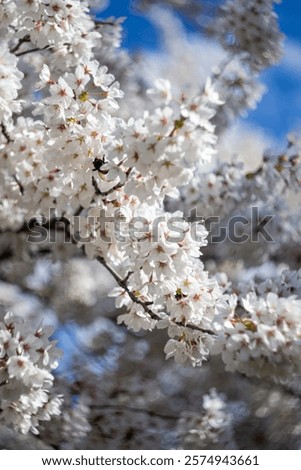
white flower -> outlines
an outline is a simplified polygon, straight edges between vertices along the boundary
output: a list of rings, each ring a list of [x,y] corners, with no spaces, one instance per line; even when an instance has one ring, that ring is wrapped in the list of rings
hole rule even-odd
[[[148,313],[146,313],[141,305],[133,304],[128,314],[119,315],[118,320],[118,324],[124,323],[131,329],[135,332],[142,330],[140,329],[147,330],[153,330],[156,324],[156,320],[151,318]]]
[[[241,299],[245,311],[236,317],[233,311],[224,321],[223,329],[218,325],[218,337],[215,343],[215,353],[221,354],[227,370],[233,371],[238,370],[250,376],[255,375],[259,377],[271,377],[276,381],[282,381],[300,373],[299,357],[300,353],[300,343],[299,339],[301,332],[300,326],[301,302],[293,297],[282,298],[273,293],[269,293],[262,297],[258,297],[255,293],[251,292]]]
[[[147,93],[156,97],[160,102],[161,103],[167,104],[171,101],[172,97],[171,90],[171,84],[169,80],[161,79],[157,79],[154,83],[154,88],[147,91]]]
[[[12,356],[8,359],[7,363],[9,376],[11,378],[16,378],[21,380],[22,381],[28,381],[29,378],[34,369],[33,370],[32,364],[29,358],[20,356]]]
[[[202,447],[217,442],[227,447],[228,447],[228,443],[231,443],[233,431],[233,419],[227,408],[227,404],[222,395],[217,393],[215,389],[210,389],[209,393],[203,396],[203,408],[200,413],[182,412],[178,425],[179,431],[185,442],[190,443],[194,443],[197,447],[201,446]]]
[[[18,60],[16,56],[10,53],[7,44],[1,41],[0,46],[0,120],[9,118],[13,112],[19,112],[21,109],[20,102],[17,101],[18,91],[21,87],[21,81],[23,77],[23,73],[17,69],[17,64]]]
[[[222,45],[230,51],[236,53],[246,53],[248,64],[256,70],[278,62],[282,53],[282,43],[283,37],[278,28],[277,20],[277,16],[273,9],[273,1],[249,0],[228,0],[221,8],[222,15],[213,23],[213,28]]]
[[[64,79],[60,77],[57,84],[54,84],[50,85],[50,90],[51,96],[49,99],[49,103],[54,104],[58,104],[63,106],[63,108],[68,108],[71,102],[74,95],[72,90],[68,85]]]
[[[59,407],[62,401],[60,397],[50,397],[49,391],[53,384],[54,378],[50,371],[57,367],[59,354],[48,338],[54,329],[46,327],[39,327],[34,331],[30,332],[27,326],[23,323],[22,319],[8,313],[0,324],[1,379],[0,400],[0,407],[3,411],[2,416],[4,423],[23,433],[31,432],[38,433],[39,421],[49,420],[51,415],[59,414]]]

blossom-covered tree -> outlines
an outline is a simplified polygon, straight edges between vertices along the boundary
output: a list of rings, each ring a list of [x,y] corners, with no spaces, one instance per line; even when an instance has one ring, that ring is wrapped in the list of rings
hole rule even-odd
[[[210,9],[210,2],[190,0],[165,0],[159,9],[152,1],[135,1],[136,8],[147,12],[163,33],[165,45],[164,60],[155,62],[151,55],[138,57],[121,48],[123,19],[104,18],[105,2],[90,3],[78,0],[3,0],[0,4],[0,67],[1,235],[0,294],[2,314],[0,325],[0,445],[33,448],[272,448],[300,446],[298,379],[300,375],[301,321],[300,223],[298,197],[301,174],[299,139],[291,135],[286,148],[278,152],[266,150],[251,162],[252,149],[243,148],[237,137],[226,160],[227,139],[230,143],[234,120],[258,103],[264,89],[258,80],[263,70],[277,63],[281,57],[283,36],[279,31],[273,0],[227,0],[217,9]],[[180,20],[192,18],[206,56],[193,55],[194,42],[187,39]]]

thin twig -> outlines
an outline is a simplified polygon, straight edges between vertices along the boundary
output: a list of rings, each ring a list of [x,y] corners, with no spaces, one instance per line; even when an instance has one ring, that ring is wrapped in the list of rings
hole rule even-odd
[[[96,26],[116,26],[118,23],[110,21],[106,21],[102,20],[94,19],[94,22]]]
[[[19,180],[15,174],[13,177],[17,184],[20,190],[21,195],[25,194],[24,193],[24,188],[20,181]]]
[[[129,288],[127,284],[127,280],[128,276],[127,275],[125,279],[121,279],[119,275],[116,272],[111,266],[107,264],[106,260],[102,257],[97,257],[97,260],[107,269],[117,282],[119,286],[125,290],[133,302],[137,304],[142,306],[146,312],[147,313],[149,314],[151,318],[155,320],[159,320],[161,318],[156,314],[148,307],[147,303],[139,299]]]
[[[131,407],[129,406],[109,404],[105,404],[103,405],[91,405],[90,407],[91,409],[102,410],[111,409],[121,411],[125,410],[134,413],[142,413],[150,415],[148,416],[156,417],[162,419],[172,420],[177,421],[179,416],[164,415],[150,410],[138,408]]]

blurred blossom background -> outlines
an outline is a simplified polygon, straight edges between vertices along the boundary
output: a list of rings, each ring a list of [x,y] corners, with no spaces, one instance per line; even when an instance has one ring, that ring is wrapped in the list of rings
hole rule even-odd
[[[63,257],[59,253],[39,259],[20,253],[20,261],[11,261],[5,254],[13,244],[16,251],[21,250],[18,237],[11,236],[10,240],[2,239],[2,262],[0,266],[0,301],[3,311],[11,310],[35,322],[38,317],[56,328],[55,338],[65,354],[56,373],[58,391],[66,396],[64,418],[60,426],[54,421],[48,425],[38,438],[31,436],[14,436],[4,427],[0,426],[1,448],[35,448],[57,446],[57,429],[61,429],[60,448],[140,449],[147,448],[182,448],[301,449],[300,405],[295,392],[299,390],[301,384],[292,384],[294,392],[282,389],[280,385],[245,379],[241,374],[227,374],[218,359],[211,359],[199,369],[176,364],[171,360],[165,362],[164,347],[165,335],[157,330],[151,334],[130,332],[123,326],[116,326],[116,319],[120,312],[116,312],[114,301],[108,294],[115,284],[109,273],[98,263],[82,257],[80,252],[70,245]],[[216,10],[224,2],[216,0],[193,1],[187,9],[185,0],[147,1],[112,0],[100,2],[103,8],[98,9],[99,2],[94,2],[98,20],[110,21],[110,17],[124,18],[122,36],[115,39],[135,60],[135,73],[140,73],[141,87],[151,87],[156,78],[168,78],[176,91],[193,87],[199,89],[225,57],[225,51],[211,36],[205,33]],[[254,97],[253,109],[235,119],[234,125],[219,137],[219,152],[226,162],[239,153],[248,168],[255,169],[266,148],[280,149],[286,145],[287,134],[293,131],[299,133],[301,126],[301,1],[285,0],[276,7],[281,29],[285,36],[283,57],[278,65],[271,67],[260,75],[260,83]],[[221,267],[235,276],[240,271],[241,265],[232,263],[229,255],[229,264]],[[275,269],[273,264],[268,265],[261,271],[254,269],[262,280]],[[206,402],[211,402],[211,417],[206,415]],[[251,268],[245,271],[246,278],[254,274]],[[202,429],[209,429],[210,433],[202,435]],[[222,415],[223,426],[217,425]],[[243,397],[249,397],[248,404]]]

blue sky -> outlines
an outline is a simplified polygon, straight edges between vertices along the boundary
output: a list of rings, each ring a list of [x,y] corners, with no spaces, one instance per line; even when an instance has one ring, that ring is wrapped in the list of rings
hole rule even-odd
[[[285,46],[285,53],[283,59],[279,65],[271,68],[262,74],[262,80],[266,85],[268,90],[256,110],[250,112],[245,121],[250,124],[259,127],[265,131],[267,135],[278,141],[284,141],[287,133],[296,129],[301,129],[301,0],[283,0],[282,4],[276,6],[276,10],[279,16],[281,30],[286,35]],[[140,49],[154,49],[159,48],[160,40],[158,33],[147,19],[140,15],[136,15],[130,7],[130,0],[111,0],[109,7],[104,11],[103,16],[126,16],[123,46],[132,51],[136,51]]]
[[[267,85],[268,89],[257,109],[249,114],[247,121],[263,128],[272,136],[284,139],[286,134],[292,130],[301,129],[301,0],[283,0],[282,4],[279,5],[275,8],[279,16],[280,28],[286,37],[285,42],[285,49],[283,58],[280,64],[267,70],[263,75],[263,81]]]

